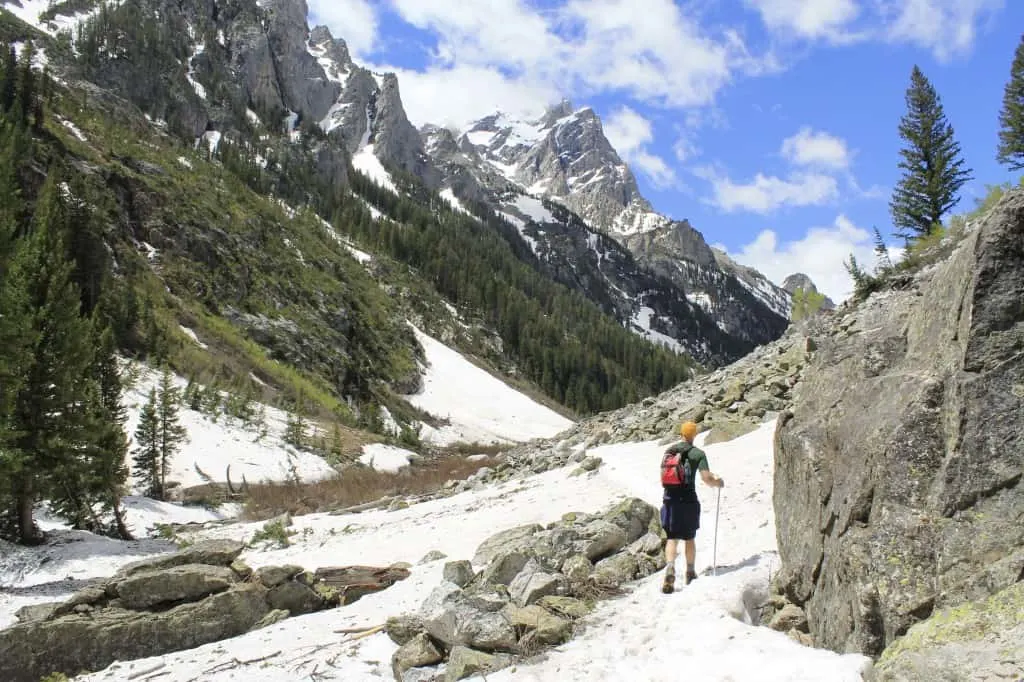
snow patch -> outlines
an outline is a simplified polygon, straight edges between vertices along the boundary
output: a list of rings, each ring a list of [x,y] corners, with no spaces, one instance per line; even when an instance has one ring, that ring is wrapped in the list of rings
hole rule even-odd
[[[393,192],[398,194],[399,192],[390,175],[379,160],[374,153],[374,145],[368,144],[362,148],[352,156],[352,163],[354,168],[368,176],[376,183]]]
[[[452,206],[452,208],[467,215],[472,216],[471,212],[467,210],[455,195],[451,188],[446,188],[440,192],[440,196]]]
[[[423,389],[420,393],[404,397],[413,405],[437,417],[448,419],[450,423],[439,428],[423,425],[422,439],[444,445],[459,442],[480,443],[521,442],[553,435],[570,427],[572,422],[546,407],[539,404],[472,363],[460,354],[413,326],[416,337],[426,352],[427,364],[423,378]]]
[[[632,323],[636,329],[639,329],[640,335],[645,337],[651,341],[662,345],[677,353],[685,353],[685,348],[675,339],[651,328],[651,318],[656,314],[652,308],[642,305],[632,319]]]
[[[88,142],[88,140],[84,134],[76,124],[66,119],[60,118],[60,123],[64,126],[78,139],[83,142]]]
[[[183,333],[187,336],[201,348],[205,350],[208,349],[208,345],[200,341],[194,330],[191,329],[180,324],[179,327]]]
[[[188,159],[183,156],[179,156],[177,159],[178,163],[189,170],[193,170],[193,165]]]
[[[378,443],[374,443],[363,446],[363,453],[359,458],[360,462],[378,471],[396,473],[401,469],[408,466],[411,460],[417,457],[416,453],[397,447]]]
[[[526,195],[518,195],[514,203],[517,208],[535,222],[540,223],[552,223],[557,222],[551,212],[546,208],[540,200],[534,197]]]
[[[188,69],[186,75],[187,79],[199,97],[205,101],[207,98],[205,87],[195,79],[195,72],[193,62],[195,58],[203,53],[205,49],[204,43],[199,43],[194,46],[193,51],[188,60]]]

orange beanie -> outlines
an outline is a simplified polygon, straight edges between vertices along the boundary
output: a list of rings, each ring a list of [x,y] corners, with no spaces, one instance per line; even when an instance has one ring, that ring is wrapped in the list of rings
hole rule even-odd
[[[682,424],[680,428],[680,434],[685,438],[692,441],[696,437],[698,430],[697,425],[691,421],[687,421]]]

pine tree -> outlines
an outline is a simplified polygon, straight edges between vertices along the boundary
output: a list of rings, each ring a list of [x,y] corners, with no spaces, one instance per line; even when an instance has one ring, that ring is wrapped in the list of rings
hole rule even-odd
[[[140,413],[140,419],[134,435],[136,447],[133,453],[133,462],[135,469],[135,477],[143,484],[143,494],[154,499],[163,499],[165,493],[161,487],[164,477],[161,470],[160,445],[160,428],[157,407],[158,400],[155,387],[150,392],[149,396]]]
[[[908,238],[927,235],[940,224],[942,216],[959,202],[959,190],[972,176],[972,171],[964,167],[959,143],[955,140],[952,126],[947,122],[939,96],[921,70],[915,64],[905,98],[907,111],[899,123],[899,135],[908,145],[899,151],[902,159],[898,165],[905,173],[897,185],[890,201],[890,210],[897,236]]]
[[[1024,34],[1020,40],[1011,67],[1010,79],[1005,86],[1002,106],[999,116],[1000,129],[998,133],[998,140],[996,160],[1011,170],[1024,170]]]
[[[174,387],[170,372],[166,368],[162,371],[157,409],[157,414],[159,427],[160,479],[161,500],[167,494],[166,477],[169,470],[171,461],[187,437],[187,431],[179,422],[179,412],[181,401],[179,390]]]
[[[124,426],[127,419],[126,411],[122,403],[122,380],[116,352],[113,331],[101,307],[97,312],[94,322],[94,332],[96,355],[93,370],[99,389],[101,415],[97,443],[97,456],[93,466],[93,481],[105,511],[113,515],[115,535],[123,539],[132,539],[125,522],[121,505],[129,473],[126,461],[129,445]]]
[[[15,400],[13,419],[18,434],[13,446],[20,460],[17,474],[12,479],[18,537],[25,544],[41,539],[33,518],[33,505],[48,487],[74,479],[81,472],[79,453],[88,439],[88,414],[83,397],[88,390],[89,371],[93,359],[92,348],[82,340],[89,337],[89,321],[80,315],[80,294],[72,279],[74,263],[68,258],[66,213],[59,195],[59,171],[51,169],[37,201],[31,233],[24,247],[27,267],[22,279],[31,316],[30,325],[32,339],[31,356],[24,366],[24,379]]]

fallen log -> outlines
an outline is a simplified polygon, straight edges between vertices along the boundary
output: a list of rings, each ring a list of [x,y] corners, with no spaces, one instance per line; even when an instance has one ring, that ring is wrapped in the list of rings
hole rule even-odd
[[[399,566],[382,567],[362,566],[347,566],[343,567],[323,567],[316,570],[315,577],[327,586],[338,592],[341,606],[348,605],[369,594],[380,591],[389,587],[396,583],[409,577],[410,573],[409,569]]]

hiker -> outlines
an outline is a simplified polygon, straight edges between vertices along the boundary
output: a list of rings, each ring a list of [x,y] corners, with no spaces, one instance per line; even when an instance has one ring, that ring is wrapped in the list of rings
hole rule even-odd
[[[665,550],[667,563],[663,587],[663,592],[667,594],[674,590],[675,569],[678,541],[683,539],[687,566],[686,585],[695,579],[695,536],[700,524],[701,507],[696,491],[696,472],[700,471],[701,477],[706,485],[719,488],[724,486],[723,479],[710,471],[706,454],[692,444],[698,429],[695,423],[688,421],[681,424],[680,433],[684,440],[673,445],[665,452],[662,463],[663,504],[661,510],[661,524],[668,537]]]

